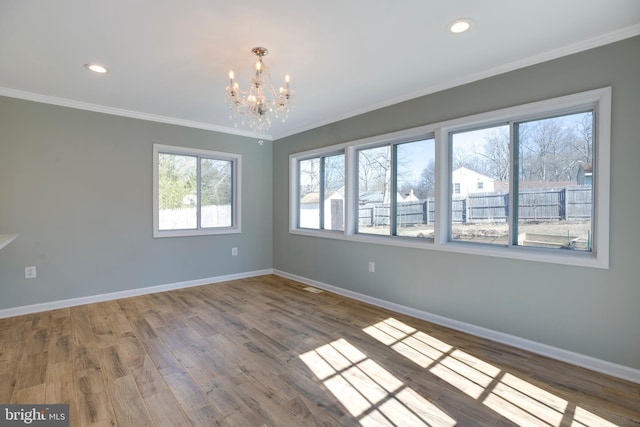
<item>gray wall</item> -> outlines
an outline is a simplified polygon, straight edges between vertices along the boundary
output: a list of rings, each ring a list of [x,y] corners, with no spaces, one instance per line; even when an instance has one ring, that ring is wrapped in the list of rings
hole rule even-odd
[[[120,117],[13,99],[0,96],[0,234],[19,233],[19,238],[0,251],[0,309],[233,274],[272,268],[272,143],[261,146],[253,139],[208,131]],[[156,143],[239,153],[243,155],[242,234],[152,239],[152,145]],[[37,266],[37,279],[24,280],[24,266]],[[231,257],[231,247],[239,247],[239,256]]]
[[[638,194],[640,182],[640,143],[639,139],[640,85],[640,37],[631,39],[508,73],[423,97],[276,141],[274,145],[274,224],[274,268],[359,293],[626,366],[640,369],[640,198]],[[611,258],[609,270],[581,268],[533,262],[350,242],[288,234],[288,154],[454,118],[606,86],[613,87],[612,128],[611,224],[610,228]],[[368,260],[376,261],[376,273],[367,273]]]

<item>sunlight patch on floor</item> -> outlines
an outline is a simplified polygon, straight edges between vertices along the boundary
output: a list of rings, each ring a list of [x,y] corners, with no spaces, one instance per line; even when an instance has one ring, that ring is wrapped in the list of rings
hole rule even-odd
[[[407,386],[399,379],[374,361],[368,358],[359,350],[343,338],[300,355],[300,358],[342,404],[352,416],[358,418],[362,426],[392,426],[403,425],[441,427],[450,427],[456,425],[456,421],[436,406]]]
[[[574,416],[573,423],[570,425],[573,427],[590,427],[594,426],[605,427],[618,427],[618,425],[610,422],[584,409],[577,407],[575,411]]]
[[[570,420],[572,426],[580,427],[611,426],[617,425],[577,406],[572,413],[567,409],[569,402],[559,397],[448,344],[393,318],[389,318],[363,329],[364,332],[397,352],[472,398],[480,401],[489,408],[518,425],[527,426],[560,426],[564,419]]]
[[[451,346],[401,322],[393,318],[389,318],[366,328],[363,331],[384,344],[389,346],[413,362],[424,368],[428,367],[444,354],[452,349]]]
[[[502,378],[499,383],[495,385],[483,403],[494,410],[515,422],[526,425],[559,426],[563,418],[568,402],[565,400],[516,377],[507,373]]]

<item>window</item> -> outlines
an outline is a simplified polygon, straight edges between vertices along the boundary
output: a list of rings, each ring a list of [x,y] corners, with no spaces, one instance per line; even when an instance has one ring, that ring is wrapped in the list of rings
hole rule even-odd
[[[607,88],[450,121],[440,128],[440,139],[447,142],[443,147],[449,160],[445,165],[453,191],[444,216],[449,224],[440,228],[440,245],[465,244],[454,249],[464,252],[605,268],[608,267],[610,120],[611,90]],[[467,181],[484,182],[482,192],[467,185]],[[456,183],[460,183],[461,193],[456,194]]]
[[[331,154],[299,160],[298,165],[298,208],[299,228],[342,231],[344,227],[345,161],[344,153],[340,152]]]
[[[433,238],[433,218],[432,211],[435,201],[435,138],[430,138],[406,142],[395,142],[387,145],[357,150],[358,172],[358,213],[357,232],[363,234],[424,238]]]
[[[611,88],[605,88],[484,113],[291,155],[291,233],[383,244],[601,268],[609,268],[609,203]],[[340,226],[327,219],[327,198],[340,186]],[[326,170],[338,170],[340,178],[335,185]],[[335,161],[340,167],[327,166]]]
[[[154,208],[154,237],[167,237],[214,234],[237,233],[241,232],[240,225],[239,183],[241,156],[236,154],[220,153],[211,151],[154,144],[153,176],[154,188],[153,200]]]
[[[509,229],[506,220],[508,216],[509,144],[509,127],[502,125],[450,133],[452,164],[451,179],[454,183],[454,196],[451,201],[451,208],[449,216],[451,224],[451,240],[503,245],[508,243]],[[483,179],[492,184],[486,189],[478,190]],[[508,191],[499,191],[504,188]],[[502,188],[499,184],[505,184]]]
[[[410,142],[401,143],[394,145],[395,150],[394,163],[395,167],[393,176],[395,181],[394,190],[395,201],[394,205],[395,209],[394,216],[396,220],[393,235],[418,238],[433,239],[434,234],[435,186],[435,140],[433,137]]]
[[[391,145],[358,150],[358,181],[359,185],[358,192],[358,217],[357,232],[369,234],[390,235],[391,228],[390,224],[391,194]]]
[[[514,150],[517,154],[518,175],[514,181],[514,206],[519,206],[515,214],[513,245],[559,248],[577,251],[592,252],[593,220],[593,186],[591,181],[581,180],[585,170],[593,172],[593,124],[595,109],[579,112],[514,123]]]
[[[460,192],[460,183],[454,182],[454,194],[449,215],[451,223],[450,240],[489,244],[552,248],[592,252],[593,220],[593,189],[591,180],[581,179],[580,171],[588,170],[592,178],[594,108],[588,110],[521,121],[514,121],[509,124],[450,133],[452,162],[452,181],[477,182],[476,189]],[[488,182],[485,190],[483,181]],[[513,147],[513,156],[509,147]]]

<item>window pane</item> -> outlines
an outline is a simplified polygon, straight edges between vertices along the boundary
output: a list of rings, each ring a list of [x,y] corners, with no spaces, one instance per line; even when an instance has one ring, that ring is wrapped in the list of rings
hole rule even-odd
[[[358,150],[358,173],[359,177],[358,206],[358,233],[390,235],[390,221],[391,157],[390,146],[387,146]]]
[[[406,236],[433,239],[434,234],[435,192],[435,139],[430,139],[399,144],[396,147],[396,168],[397,184],[396,207],[396,235],[401,236]]]
[[[452,200],[451,205],[451,240],[506,245],[509,239],[508,208],[509,192],[509,125],[455,133],[451,135],[452,170],[451,177]]]
[[[226,160],[207,159],[203,158],[201,161],[201,225],[203,228],[220,227],[231,227],[233,224],[232,217],[232,169],[233,165],[232,161]]]
[[[345,158],[344,153],[332,156],[324,157],[324,191],[323,228],[327,230],[333,230],[344,231],[344,218],[345,172]]]
[[[516,129],[519,163],[517,189],[518,216],[517,227],[517,245],[568,249],[582,251],[591,251],[593,190],[592,185],[594,177],[592,132],[593,128],[593,112],[580,113],[526,122],[517,124]]]
[[[303,228],[320,229],[320,158],[306,159],[299,162],[299,227]]]
[[[197,229],[197,157],[160,153],[158,161],[159,191],[159,230]]]

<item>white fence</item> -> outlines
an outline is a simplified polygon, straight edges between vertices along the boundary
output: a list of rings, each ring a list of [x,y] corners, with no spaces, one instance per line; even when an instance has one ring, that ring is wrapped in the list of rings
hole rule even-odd
[[[196,207],[187,207],[189,208],[166,209],[160,210],[159,215],[159,230],[194,229],[197,227],[197,212]],[[215,227],[228,227],[232,226],[232,212],[231,205],[211,205],[202,207],[202,211],[201,226],[206,228]]]

